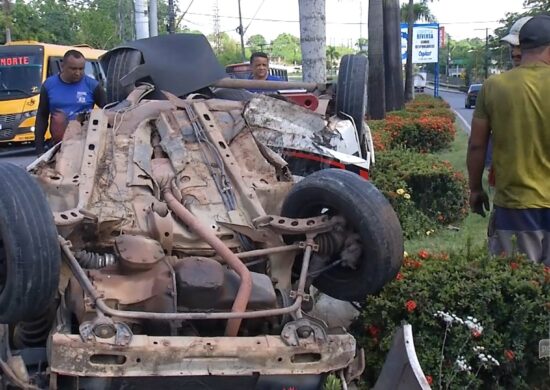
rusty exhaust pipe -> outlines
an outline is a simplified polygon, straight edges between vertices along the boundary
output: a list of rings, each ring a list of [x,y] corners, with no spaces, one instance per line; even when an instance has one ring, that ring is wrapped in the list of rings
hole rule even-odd
[[[169,188],[165,188],[163,191],[164,198],[167,203],[169,208],[195,233],[212,247],[216,252],[239,276],[241,280],[239,288],[234,302],[232,308],[232,312],[245,312],[250,298],[252,287],[252,280],[250,272],[240,259],[209,229],[204,226],[191,212],[176,199]],[[237,336],[242,319],[238,318],[228,320],[225,331],[226,336],[232,337]]]

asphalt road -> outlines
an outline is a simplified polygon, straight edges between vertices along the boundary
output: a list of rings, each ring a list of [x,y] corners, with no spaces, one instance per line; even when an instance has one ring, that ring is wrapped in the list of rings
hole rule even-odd
[[[31,162],[35,159],[34,147],[32,144],[18,145],[6,145],[0,144],[0,162],[10,162],[24,168]]]
[[[459,123],[465,132],[470,133],[470,128],[474,109],[467,109],[464,107],[466,94],[461,92],[450,92],[446,90],[440,90],[440,96],[451,105],[451,107],[457,115]],[[434,92],[430,88],[430,92]]]

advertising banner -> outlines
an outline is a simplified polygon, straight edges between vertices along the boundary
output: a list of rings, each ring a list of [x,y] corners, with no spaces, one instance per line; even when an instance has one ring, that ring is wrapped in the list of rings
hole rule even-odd
[[[413,38],[412,59],[413,63],[419,64],[424,63],[438,63],[439,35],[439,24],[435,23],[430,24],[415,24],[413,27]],[[402,62],[406,63],[407,47],[407,40],[408,32],[406,23],[401,23],[401,30]]]

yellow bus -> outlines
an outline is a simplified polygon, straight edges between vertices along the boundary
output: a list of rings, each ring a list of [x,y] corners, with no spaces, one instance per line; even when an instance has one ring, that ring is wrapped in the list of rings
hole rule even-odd
[[[46,78],[59,72],[62,58],[66,51],[73,49],[80,51],[86,59],[85,72],[88,76],[95,78],[104,86],[105,78],[98,59],[106,51],[93,49],[86,45],[66,46],[49,44],[32,41],[14,41],[0,46],[0,143],[16,143],[34,141],[34,135],[36,115],[39,102],[39,95],[42,84]],[[47,132],[46,139],[50,138],[49,132]]]

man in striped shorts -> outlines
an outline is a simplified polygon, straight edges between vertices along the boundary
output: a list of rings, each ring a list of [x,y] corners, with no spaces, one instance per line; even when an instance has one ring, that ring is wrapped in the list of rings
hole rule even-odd
[[[484,84],[478,96],[473,119],[467,159],[470,191],[470,206],[474,212],[484,215],[488,205],[488,197],[482,186],[482,177],[488,140],[491,134],[493,138],[493,164],[495,168],[496,180],[494,203],[495,209],[489,232],[489,250],[493,255],[510,254],[519,251],[532,260],[550,266],[550,35],[550,16],[538,15],[526,22],[520,30],[519,38],[522,55],[521,65],[507,72],[489,78]]]

